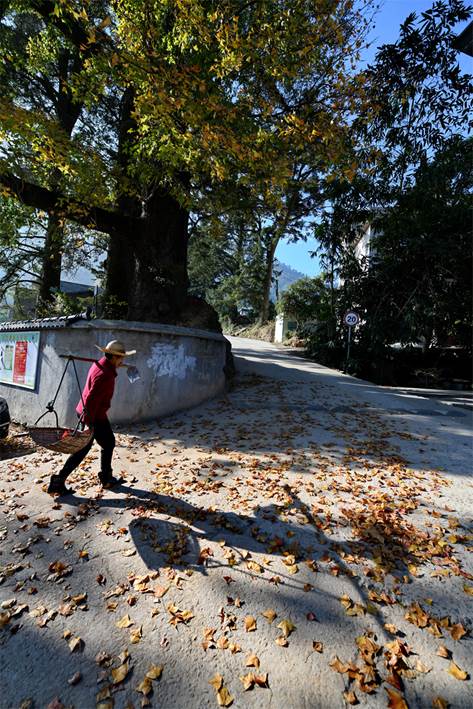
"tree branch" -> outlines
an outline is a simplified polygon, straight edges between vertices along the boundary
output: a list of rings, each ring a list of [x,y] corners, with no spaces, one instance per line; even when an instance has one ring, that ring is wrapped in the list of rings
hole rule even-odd
[[[28,206],[50,212],[54,211],[59,212],[69,219],[83,226],[110,234],[115,230],[123,228],[124,222],[135,219],[124,214],[120,210],[110,211],[97,207],[84,205],[76,202],[57,191],[48,189],[19,178],[9,173],[0,174],[0,184],[7,188],[11,193]]]

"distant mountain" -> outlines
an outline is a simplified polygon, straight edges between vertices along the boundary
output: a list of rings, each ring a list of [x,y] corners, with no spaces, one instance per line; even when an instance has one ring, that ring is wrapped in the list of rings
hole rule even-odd
[[[281,262],[277,261],[274,268],[274,272],[277,273],[281,272],[281,275],[277,277],[279,292],[280,294],[288,288],[293,283],[298,280],[307,276],[304,274]],[[273,283],[270,296],[274,302],[276,299],[276,289]]]

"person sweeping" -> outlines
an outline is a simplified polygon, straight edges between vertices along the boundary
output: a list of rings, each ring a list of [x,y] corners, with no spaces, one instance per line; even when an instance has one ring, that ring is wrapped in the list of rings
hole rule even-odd
[[[101,468],[98,476],[103,488],[109,489],[122,483],[124,479],[114,477],[112,471],[112,457],[115,444],[115,438],[107,415],[114,392],[117,370],[122,364],[125,357],[136,354],[136,350],[126,351],[122,342],[113,340],[104,347],[96,346],[105,355],[101,359],[94,363],[90,368],[80,401],[76,408],[78,416],[82,418],[83,422],[93,428],[93,435],[89,443],[83,448],[71,455],[66,461],[61,471],[56,475],[52,475],[47,492],[56,495],[64,495],[73,493],[72,489],[66,487],[66,480],[73,470],[77,468],[89,452],[95,439],[101,448]]]

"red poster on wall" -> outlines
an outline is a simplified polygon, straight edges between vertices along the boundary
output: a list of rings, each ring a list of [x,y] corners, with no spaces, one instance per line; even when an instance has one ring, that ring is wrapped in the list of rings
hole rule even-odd
[[[19,384],[25,384],[25,379],[26,367],[28,348],[28,341],[17,341],[15,345],[14,361],[13,378],[13,382]]]

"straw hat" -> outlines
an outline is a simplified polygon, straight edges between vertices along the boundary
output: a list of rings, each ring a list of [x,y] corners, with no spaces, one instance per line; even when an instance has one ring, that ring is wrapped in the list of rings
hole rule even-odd
[[[114,340],[110,342],[104,347],[98,346],[100,345],[95,345],[100,351],[114,355],[119,356],[128,356],[136,354],[136,350],[126,351],[124,346],[121,341]]]

